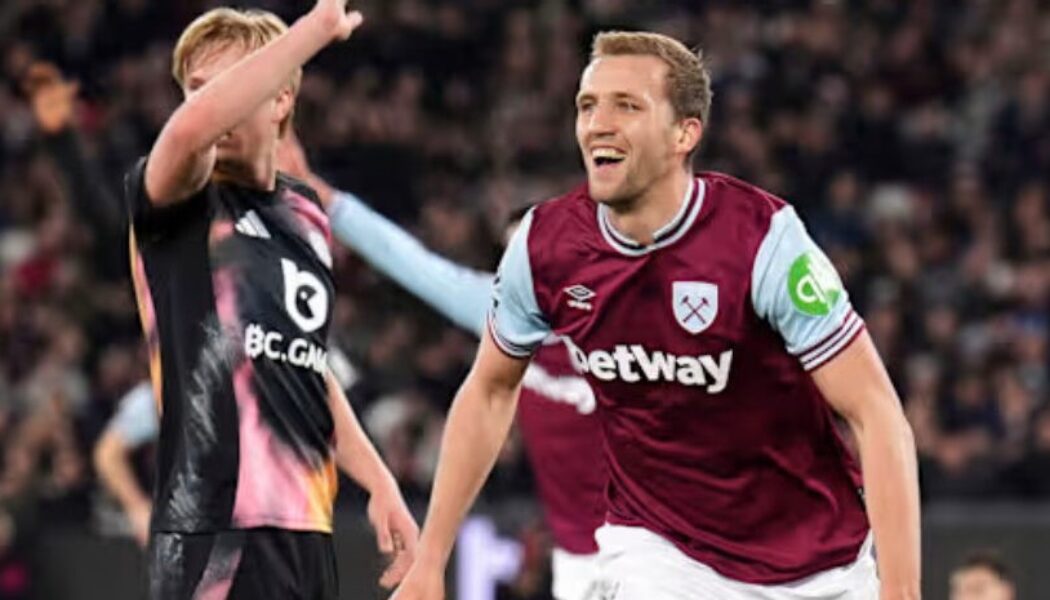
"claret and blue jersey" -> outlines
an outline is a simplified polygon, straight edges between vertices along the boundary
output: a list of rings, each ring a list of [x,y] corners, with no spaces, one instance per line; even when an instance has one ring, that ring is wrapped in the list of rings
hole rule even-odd
[[[836,356],[864,330],[829,260],[812,241],[792,207],[764,191],[719,173],[701,173],[693,179],[677,216],[644,247],[614,230],[603,207],[588,197],[585,187],[536,207],[528,214],[502,260],[489,322],[491,335],[503,351],[514,357],[528,356],[552,333],[567,342],[575,369],[586,376],[596,390],[610,473],[607,519],[613,523],[646,527],[670,540],[687,554],[736,580],[754,583],[785,583],[854,561],[868,531],[857,466],[837,434],[833,413],[808,374]]]

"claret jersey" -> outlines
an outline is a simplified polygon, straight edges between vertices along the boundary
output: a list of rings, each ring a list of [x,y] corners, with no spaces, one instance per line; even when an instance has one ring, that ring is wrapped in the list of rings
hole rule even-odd
[[[790,582],[855,560],[868,531],[857,466],[838,435],[832,411],[807,372],[831,360],[861,334],[863,326],[829,261],[812,241],[792,207],[772,195],[725,175],[707,172],[694,177],[678,215],[655,235],[653,244],[641,246],[613,229],[603,207],[588,197],[585,187],[534,208],[526,217],[502,259],[489,320],[490,334],[505,353],[517,357],[529,356],[549,334],[558,336],[568,345],[574,368],[594,386],[606,444],[608,522],[644,527],[668,539],[689,556],[735,580],[764,584]]]
[[[151,368],[161,421],[152,528],[162,532],[198,532],[267,526],[300,531],[330,531],[337,481],[333,458],[334,424],[327,402],[327,336],[334,298],[328,220],[310,187],[280,174],[274,191],[253,190],[226,183],[210,182],[191,198],[169,207],[153,207],[145,194],[145,157],[127,174],[125,195],[132,221],[131,240],[132,271],[142,322],[151,353]]]

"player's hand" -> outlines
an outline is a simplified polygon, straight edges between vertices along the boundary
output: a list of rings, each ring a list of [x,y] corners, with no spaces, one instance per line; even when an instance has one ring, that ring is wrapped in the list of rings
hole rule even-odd
[[[73,122],[75,103],[79,88],[79,84],[64,79],[60,71],[51,63],[39,62],[32,65],[23,79],[23,88],[28,97],[37,126],[46,134],[55,134],[67,128]]]
[[[381,553],[390,558],[390,562],[380,578],[380,585],[388,589],[392,588],[402,580],[414,561],[419,532],[418,526],[407,508],[395,483],[392,482],[382,489],[373,491],[368,506],[368,517],[376,532],[378,549]]]
[[[321,24],[324,31],[332,37],[332,41],[342,41],[348,39],[352,33],[363,21],[363,15],[358,11],[347,11],[348,0],[318,0],[310,14]]]
[[[442,571],[416,562],[411,568],[401,584],[389,600],[444,600],[445,596],[444,579]]]
[[[149,535],[149,528],[151,511],[151,507],[149,503],[144,503],[128,510],[127,515],[135,541],[143,548],[147,546]]]

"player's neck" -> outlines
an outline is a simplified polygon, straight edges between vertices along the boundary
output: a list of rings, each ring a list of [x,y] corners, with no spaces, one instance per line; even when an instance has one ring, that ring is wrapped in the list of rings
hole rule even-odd
[[[267,158],[250,163],[217,163],[212,176],[217,180],[231,183],[245,188],[270,191],[276,189],[276,178],[277,172],[275,160]]]
[[[643,194],[634,200],[619,206],[607,205],[609,222],[618,232],[643,245],[648,245],[653,243],[656,232],[676,218],[687,199],[686,196],[693,177],[691,173],[683,169],[675,169],[667,176],[656,182]]]

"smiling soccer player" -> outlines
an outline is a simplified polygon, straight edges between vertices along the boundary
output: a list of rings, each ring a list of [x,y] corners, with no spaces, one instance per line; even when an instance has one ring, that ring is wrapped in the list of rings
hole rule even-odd
[[[570,342],[577,370],[585,374],[597,393],[609,475],[607,524],[597,531],[604,598],[619,600],[740,599],[907,599],[919,597],[919,503],[914,443],[898,399],[872,343],[828,259],[811,240],[793,207],[767,192],[723,174],[692,171],[691,160],[709,123],[710,78],[700,57],[675,40],[658,34],[613,32],[598,35],[577,96],[576,136],[587,172],[587,185],[531,210],[503,256],[487,331],[475,362],[450,411],[437,477],[416,561],[395,598],[399,600],[442,599],[442,576],[457,526],[492,465],[513,416],[516,390],[531,354],[552,333]],[[836,431],[834,413],[844,416],[858,439],[864,478]]]

